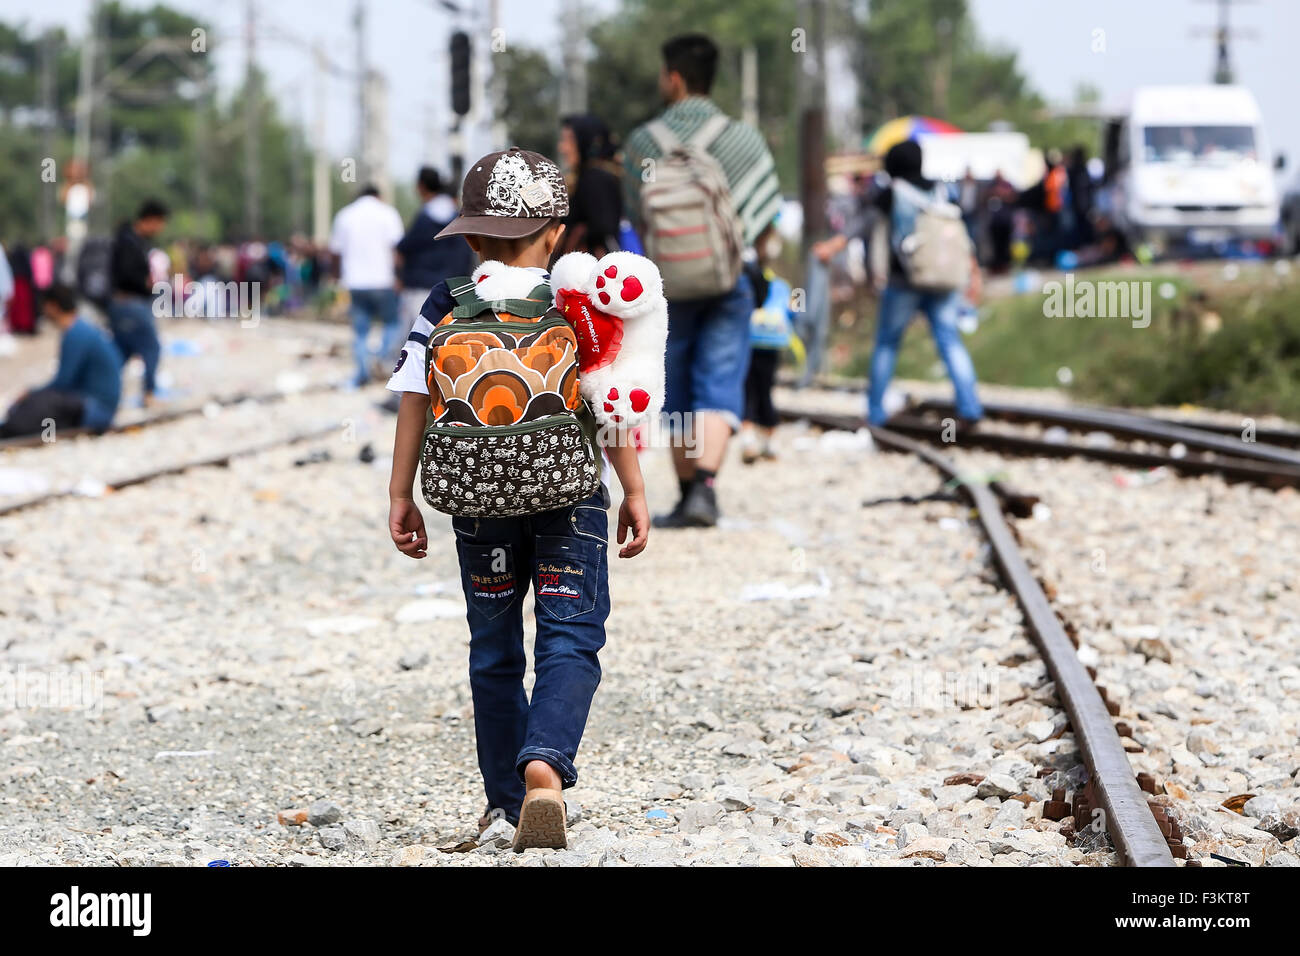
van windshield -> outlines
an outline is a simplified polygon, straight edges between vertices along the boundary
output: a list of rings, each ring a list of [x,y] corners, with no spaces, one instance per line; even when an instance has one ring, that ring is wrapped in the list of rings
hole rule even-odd
[[[1144,161],[1149,162],[1163,162],[1185,164],[1226,164],[1256,160],[1255,131],[1251,126],[1147,126],[1144,130]]]

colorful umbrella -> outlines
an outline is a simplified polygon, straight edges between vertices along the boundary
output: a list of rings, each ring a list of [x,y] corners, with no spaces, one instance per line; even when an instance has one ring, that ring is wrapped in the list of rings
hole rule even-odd
[[[881,157],[893,146],[908,139],[916,139],[919,134],[926,133],[944,134],[962,132],[959,128],[945,121],[918,115],[908,115],[891,120],[881,125],[867,141],[865,148],[867,152]]]

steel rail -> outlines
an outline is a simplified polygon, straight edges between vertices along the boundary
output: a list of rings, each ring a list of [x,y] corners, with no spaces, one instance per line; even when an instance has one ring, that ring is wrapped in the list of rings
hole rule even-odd
[[[225,408],[249,402],[257,404],[271,404],[288,399],[292,396],[339,390],[345,387],[344,383],[334,382],[311,383],[301,389],[290,391],[274,391],[262,393],[239,393],[223,397],[214,397],[199,405],[170,409],[135,420],[117,423],[100,432],[81,427],[60,429],[56,433],[56,441],[47,441],[39,434],[0,439],[0,450],[31,448],[57,444],[57,439],[87,436],[99,437],[105,435],[121,434],[202,414],[212,404]]]
[[[232,459],[249,456],[321,437],[339,431],[340,423],[331,424],[299,432],[280,438],[184,462],[148,470],[106,482],[105,487],[111,491],[150,482],[159,478],[184,472],[196,468],[228,465]],[[17,501],[0,504],[0,516],[38,506],[54,500],[70,497],[80,497],[75,490],[65,488],[23,498]]]
[[[1187,448],[1210,452],[1236,458],[1247,458],[1300,468],[1300,451],[1258,441],[1245,441],[1240,436],[1240,429],[1234,430],[1219,426],[1212,430],[1122,410],[1087,406],[1073,406],[1062,408],[991,402],[984,405],[986,417],[1013,422],[1035,422],[1054,425],[1077,431],[1098,430],[1125,437],[1144,439],[1168,445],[1181,444]],[[954,415],[956,410],[951,402],[931,400],[914,405],[915,411]]]
[[[1094,794],[1104,814],[1103,823],[1125,865],[1143,867],[1176,867],[1167,842],[1149,808],[1106,705],[1016,543],[992,492],[982,484],[960,481],[961,475],[954,463],[925,446],[893,431],[872,426],[869,432],[880,445],[914,454],[951,480],[955,480],[973,506],[992,549],[1005,584],[1015,596],[1025,616],[1026,623],[1052,677],[1087,768]]]

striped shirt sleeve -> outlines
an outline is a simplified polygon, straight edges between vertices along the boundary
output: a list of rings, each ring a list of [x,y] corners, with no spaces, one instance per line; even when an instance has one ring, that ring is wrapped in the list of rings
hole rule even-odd
[[[386,386],[388,390],[399,393],[408,392],[423,394],[429,394],[424,376],[427,342],[435,327],[425,316],[420,315],[416,319],[401,352],[395,369]]]

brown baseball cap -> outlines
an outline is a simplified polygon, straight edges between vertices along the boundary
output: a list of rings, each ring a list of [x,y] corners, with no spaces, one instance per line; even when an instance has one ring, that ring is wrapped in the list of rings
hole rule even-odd
[[[513,147],[507,150],[488,154],[471,165],[464,179],[461,201],[461,214],[439,233],[438,237],[466,234],[508,239],[522,238],[539,230],[547,219],[567,217],[569,210],[569,199],[562,175],[555,163],[535,152]]]

